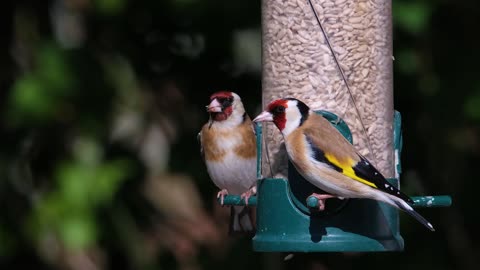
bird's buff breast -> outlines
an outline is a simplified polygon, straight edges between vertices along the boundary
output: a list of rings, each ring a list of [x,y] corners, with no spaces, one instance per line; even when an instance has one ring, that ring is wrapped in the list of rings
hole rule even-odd
[[[222,161],[228,153],[232,152],[237,156],[245,159],[256,158],[256,148],[255,137],[252,129],[250,128],[241,127],[236,129],[231,129],[224,131],[219,130],[221,129],[211,130],[205,127],[202,133],[202,145],[204,149],[205,159],[208,161]]]
[[[252,186],[253,186],[256,180],[256,159],[248,159],[240,158],[232,154],[227,154],[222,161],[206,161],[207,169],[212,180],[217,187],[221,189],[227,189],[230,194],[239,194],[245,192]]]
[[[254,134],[251,126],[244,125],[234,129],[223,130],[219,129],[205,129],[202,135],[202,144],[204,148],[205,160],[210,177],[217,187],[221,189],[226,189],[232,194],[239,194],[248,190],[256,182],[256,147]]]

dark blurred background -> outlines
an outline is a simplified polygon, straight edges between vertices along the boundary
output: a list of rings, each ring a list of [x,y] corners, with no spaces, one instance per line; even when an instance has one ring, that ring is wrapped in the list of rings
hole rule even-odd
[[[455,203],[449,208],[420,211],[435,225],[437,232],[431,233],[402,213],[400,222],[407,249],[400,253],[352,254],[299,254],[285,263],[282,254],[254,253],[249,238],[227,236],[229,209],[219,207],[214,199],[217,189],[209,179],[199,154],[196,134],[208,117],[204,108],[212,92],[227,89],[240,93],[251,117],[260,111],[261,99],[261,57],[260,0],[60,0],[52,1],[3,1],[0,10],[0,77],[1,131],[0,173],[0,269],[331,269],[479,269],[479,212],[475,200],[480,188],[476,173],[480,154],[480,55],[479,51],[480,1],[394,0],[395,108],[402,113],[404,137],[402,188],[409,194],[451,194]]]

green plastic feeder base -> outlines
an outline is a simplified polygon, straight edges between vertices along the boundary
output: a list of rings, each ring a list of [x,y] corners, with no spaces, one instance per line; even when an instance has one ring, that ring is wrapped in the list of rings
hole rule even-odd
[[[253,250],[259,252],[302,252],[306,253],[311,252],[370,252],[393,251],[403,251],[403,239],[400,235],[395,239],[385,240],[381,243],[373,239],[370,239],[366,237],[360,237],[354,234],[350,234],[340,231],[332,227],[330,231],[327,227],[327,235],[322,240],[321,245],[310,240],[308,236],[291,236],[296,238],[294,242],[290,238],[286,240],[279,239],[275,236],[269,237],[257,237],[257,239],[253,241]],[[387,250],[385,246],[395,247]]]
[[[262,129],[258,123],[255,127],[257,138],[257,196],[250,197],[248,205],[257,207],[256,234],[252,241],[254,251],[263,252],[365,252],[402,251],[404,247],[404,241],[399,232],[399,211],[384,203],[367,199],[350,199],[346,200],[330,199],[326,201],[326,209],[321,212],[317,210],[318,200],[309,196],[313,193],[323,192],[305,180],[295,169],[293,165],[289,165],[288,177],[289,181],[282,179],[263,178],[261,172]],[[422,196],[412,198],[415,203],[412,207],[442,207],[451,205],[451,196]],[[401,172],[400,159],[402,144],[400,113],[395,112],[394,123],[394,149],[399,157],[395,160],[398,178]],[[352,143],[352,138],[350,130],[344,121],[334,114],[323,111],[317,111],[328,120]],[[237,195],[227,195],[224,200],[225,205],[245,205],[245,201]],[[395,178],[387,179],[392,185],[398,187],[399,180]]]
[[[388,217],[399,213],[388,205],[370,200],[349,200],[339,213],[321,214],[307,214],[294,207],[291,198],[288,182],[284,179],[263,179],[258,182],[258,193],[263,195],[257,197],[257,232],[253,240],[253,250],[261,252],[337,252],[398,251],[403,250],[404,244],[403,238],[397,233],[392,235],[392,231],[398,232],[398,218]],[[369,223],[373,220],[386,226],[379,226]],[[393,219],[396,224],[389,224]]]

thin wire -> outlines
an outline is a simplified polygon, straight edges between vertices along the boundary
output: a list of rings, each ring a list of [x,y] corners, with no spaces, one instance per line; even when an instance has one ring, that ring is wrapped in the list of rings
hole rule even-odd
[[[270,157],[268,147],[268,143],[267,145],[266,139],[264,135],[262,135],[262,138],[264,143],[267,161],[267,162],[269,166],[271,178],[275,177],[273,175],[273,171],[272,166],[270,161]],[[268,127],[265,127],[265,131],[267,128]]]
[[[262,124],[262,142],[263,140],[262,148],[262,150],[264,145],[265,147],[265,152],[268,165],[270,170],[270,175],[272,179],[273,177],[273,171],[270,159],[269,151],[268,146],[266,139],[267,130],[267,126],[266,124]],[[263,96],[262,97],[262,108],[265,108],[265,100]],[[262,167],[262,176],[263,174],[263,165]]]
[[[320,28],[328,46],[331,52],[335,62],[340,72],[342,79],[344,82],[348,91],[351,100],[357,114],[359,118],[362,130],[362,132],[365,136],[368,149],[375,164],[375,156],[372,148],[370,142],[368,135],[359,110],[356,104],[355,99],[349,85],[344,72],[337,58],[326,32],[323,27],[316,11],[311,0],[308,1],[313,12],[317,22]]]

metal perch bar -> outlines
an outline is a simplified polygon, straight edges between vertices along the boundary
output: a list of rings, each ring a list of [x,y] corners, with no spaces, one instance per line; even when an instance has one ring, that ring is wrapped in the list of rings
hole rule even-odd
[[[241,198],[240,195],[226,195],[224,198],[224,205],[231,206],[236,206],[245,205],[245,203],[244,199]],[[248,201],[248,205],[251,206],[256,206],[257,204],[257,197],[255,196],[251,196]],[[219,204],[220,202],[220,198],[218,198],[217,200]]]
[[[451,196],[443,195],[437,196],[417,196],[411,197],[414,202],[413,208],[426,208],[443,207],[447,207],[451,206],[452,202]],[[245,205],[245,200],[241,199],[239,195],[228,195],[224,197],[224,205],[230,206],[233,205]],[[318,207],[318,200],[312,196],[307,199],[307,205],[312,208]],[[249,198],[248,203],[249,206],[257,206],[257,196],[253,196]],[[218,199],[219,204],[221,199]]]
[[[443,195],[439,195],[441,196],[421,196],[411,197],[414,202],[413,208],[423,208],[442,207],[447,207],[451,206],[452,202],[452,200],[451,196]]]
[[[452,200],[450,196],[445,195],[442,195],[438,196],[417,196],[411,197],[414,202],[413,207],[416,208],[424,208],[443,207],[447,207],[451,206],[452,202]],[[307,205],[312,208],[317,208],[318,206],[318,199],[314,197],[308,197],[307,200]]]

